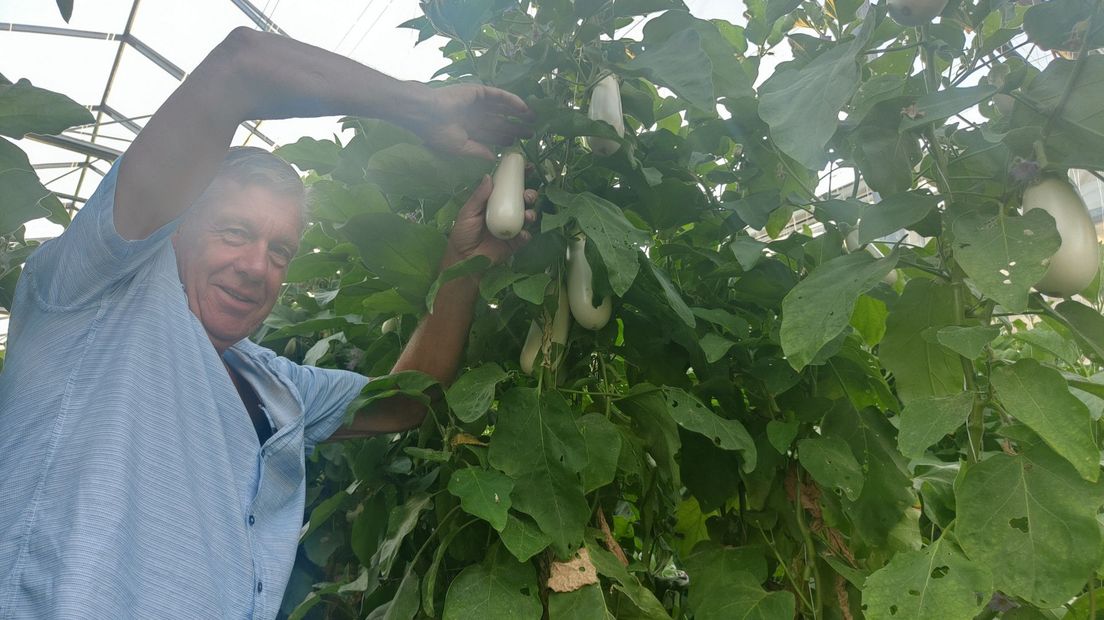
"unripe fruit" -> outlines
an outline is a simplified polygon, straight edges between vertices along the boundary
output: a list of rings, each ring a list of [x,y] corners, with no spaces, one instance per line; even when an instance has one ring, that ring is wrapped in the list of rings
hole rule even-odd
[[[558,298],[557,309],[552,320],[552,331],[550,340],[545,344],[544,339],[544,333],[539,324],[536,320],[532,321],[526,340],[521,351],[520,362],[521,370],[528,375],[532,374],[538,350],[542,351],[545,360],[551,359],[553,345],[560,345],[559,356],[550,364],[553,368],[559,365],[562,359],[563,349],[566,345],[570,326],[571,315],[569,305],[567,290],[562,287]]]
[[[537,321],[532,320],[525,342],[521,350],[519,362],[520,368],[525,375],[531,375],[532,373],[537,353],[540,348],[542,337],[542,331]]]
[[[887,5],[889,15],[902,26],[919,26],[931,22],[946,6],[949,0],[888,0]]]
[[[525,160],[523,154],[516,150],[508,150],[502,157],[493,175],[493,188],[486,207],[486,224],[489,231],[498,239],[511,239],[518,235],[524,224],[524,176]]]
[[[590,120],[603,121],[613,126],[618,136],[624,136],[625,131],[621,100],[618,82],[616,75],[610,74],[605,77],[593,88],[588,113]],[[621,146],[619,142],[611,139],[591,136],[586,139],[590,148],[596,155],[609,156],[616,152]]]
[[[1049,176],[1024,191],[1022,205],[1024,214],[1033,209],[1043,209],[1053,217],[1061,239],[1060,249],[1050,258],[1048,271],[1035,285],[1036,290],[1050,295],[1065,297],[1078,293],[1090,284],[1099,269],[1100,261],[1099,248],[1096,231],[1086,206],[1074,187],[1064,178]]]
[[[386,320],[381,326],[381,333],[384,334],[390,333],[397,332],[400,325],[400,321],[399,317],[393,317]]]
[[[586,259],[585,254],[586,237],[580,234],[572,243],[568,253],[568,297],[571,314],[577,323],[587,329],[597,330],[603,327],[609,320],[612,310],[612,304],[608,297],[604,298],[598,307],[592,305],[593,294],[592,271]]]

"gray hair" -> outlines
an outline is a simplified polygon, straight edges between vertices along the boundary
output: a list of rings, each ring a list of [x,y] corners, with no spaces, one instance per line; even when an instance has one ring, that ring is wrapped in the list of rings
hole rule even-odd
[[[220,196],[226,181],[233,181],[241,185],[253,185],[265,188],[279,195],[285,195],[294,199],[300,208],[300,223],[305,229],[309,219],[307,191],[300,177],[294,168],[281,158],[261,148],[246,146],[236,146],[229,149],[214,179],[196,202],[193,208],[201,208],[216,201]]]

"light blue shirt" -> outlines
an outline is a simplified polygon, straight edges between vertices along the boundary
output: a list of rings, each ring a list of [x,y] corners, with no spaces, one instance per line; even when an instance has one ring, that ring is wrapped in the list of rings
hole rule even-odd
[[[276,432],[263,447],[223,363],[197,318],[189,311],[169,237],[175,225],[171,223],[144,240],[127,242],[115,232],[112,213],[117,164],[63,235],[42,245],[28,261],[17,288],[3,373],[0,377],[0,618],[271,618],[276,615],[293,564],[303,515],[305,486],[304,456],[339,427],[346,407],[368,380],[355,373],[301,366],[243,339],[222,356],[254,387]]]

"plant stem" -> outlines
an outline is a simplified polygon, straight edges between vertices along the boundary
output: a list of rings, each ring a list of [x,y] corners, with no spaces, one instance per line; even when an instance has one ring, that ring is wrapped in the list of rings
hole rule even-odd
[[[803,588],[800,587],[786,563],[779,553],[772,541],[766,535],[765,531],[759,528],[757,528],[764,540],[775,556],[786,577],[790,582],[796,594],[806,609],[812,609],[812,605],[804,594]]]
[[[815,605],[812,610],[814,619],[821,617],[823,606],[823,582],[816,564],[817,552],[811,534],[805,521],[804,508],[801,501],[802,497],[803,485],[800,468],[795,467],[797,486],[795,495],[796,517],[797,524],[801,533],[805,552],[805,578],[807,583],[811,578]]]

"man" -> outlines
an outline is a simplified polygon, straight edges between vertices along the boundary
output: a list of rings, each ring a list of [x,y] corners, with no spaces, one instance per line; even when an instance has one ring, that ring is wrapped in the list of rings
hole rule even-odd
[[[271,310],[303,229],[303,188],[293,170],[269,154],[250,149],[226,150],[242,120],[347,114],[379,117],[402,125],[443,151],[492,158],[488,144],[508,145],[523,133],[528,110],[517,96],[477,84],[439,88],[393,80],[348,59],[284,38],[241,29],[233,31],[165,102],[62,236],[43,245],[28,261],[16,293],[0,397],[0,618],[274,618],[293,563],[304,502],[304,455],[339,427],[345,407],[367,381],[357,374],[299,366],[245,340]],[[397,362],[395,370],[418,369],[447,383],[456,371],[478,290],[474,276],[448,282]],[[458,215],[441,267],[480,253],[500,262],[528,237],[506,242],[491,237],[482,224],[491,181],[486,177]],[[425,413],[415,402],[392,400],[359,415],[339,436],[363,436],[412,428]]]

